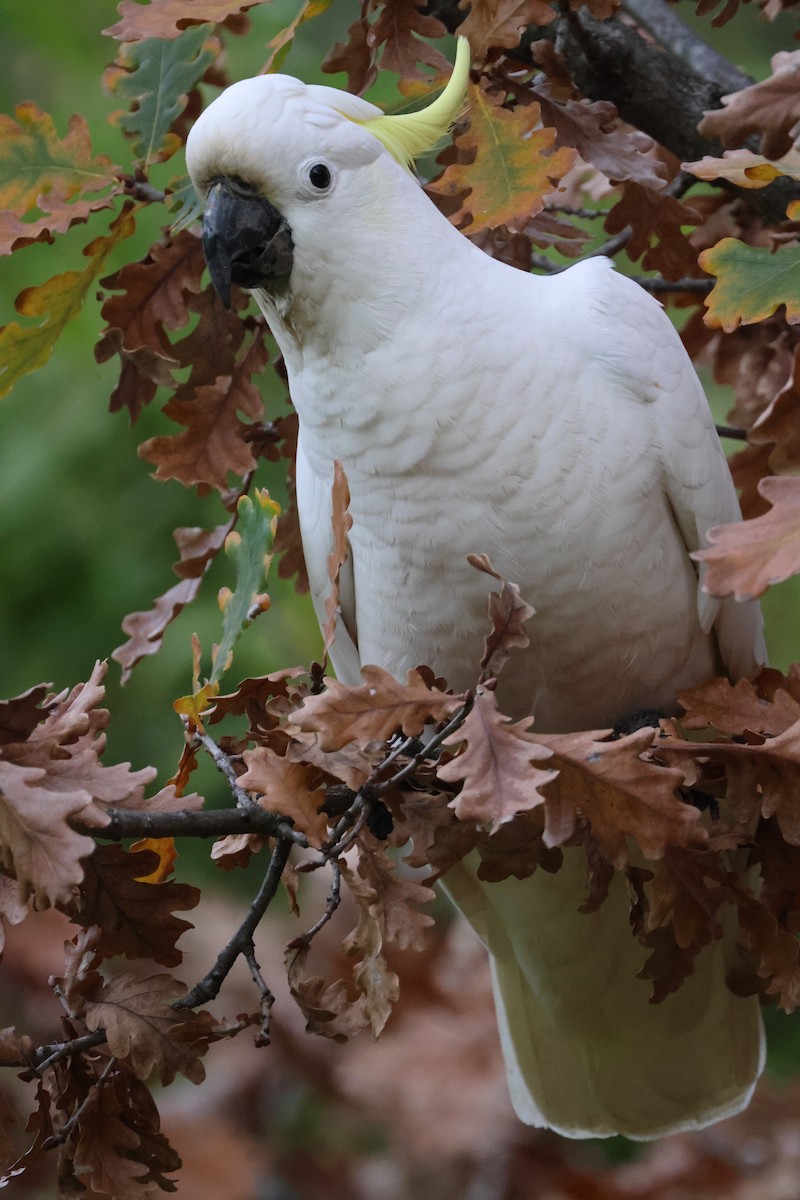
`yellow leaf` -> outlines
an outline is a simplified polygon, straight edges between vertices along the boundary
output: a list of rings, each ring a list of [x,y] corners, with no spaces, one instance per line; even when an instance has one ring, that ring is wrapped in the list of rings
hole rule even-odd
[[[187,717],[190,729],[196,729],[203,730],[202,714],[208,711],[219,692],[219,682],[210,682],[191,695],[184,696],[173,702],[173,710],[180,715]]]
[[[542,209],[545,198],[555,190],[560,179],[572,168],[577,152],[564,146],[553,152],[556,130],[540,127],[541,108],[535,103],[511,110],[500,107],[500,99],[474,85],[470,85],[469,129],[455,140],[459,150],[474,153],[474,161],[468,164],[452,163],[428,190],[444,196],[454,196],[466,192],[461,201],[461,207],[452,219],[466,233],[473,234],[485,228],[519,224]]]
[[[18,105],[15,111],[16,119],[0,113],[0,207],[22,216],[38,206],[40,197],[45,197],[51,192],[66,200],[82,193],[101,190],[115,182],[116,170],[106,156],[93,157],[87,124],[83,116],[75,115],[70,119],[67,136],[59,140],[52,118],[29,101]]]
[[[173,837],[163,838],[142,838],[131,845],[130,851],[150,850],[156,853],[159,859],[158,865],[153,872],[145,876],[136,877],[137,882],[157,884],[166,881],[171,874],[177,854]]]

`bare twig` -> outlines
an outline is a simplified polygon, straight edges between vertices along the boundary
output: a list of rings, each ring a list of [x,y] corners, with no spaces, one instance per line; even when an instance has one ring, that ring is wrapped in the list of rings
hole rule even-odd
[[[204,732],[197,730],[194,735],[194,740],[203,746],[212,759],[217,768],[227,781],[238,806],[244,809],[258,807],[257,803],[252,796],[239,786],[238,779],[231,759],[211,736]]]
[[[37,1076],[41,1076],[43,1072],[65,1058],[78,1054],[103,1044],[106,1040],[105,1029],[99,1029],[91,1033],[83,1035],[62,1043],[51,1043],[38,1049],[34,1052],[31,1068]]]
[[[287,949],[301,949],[309,945],[318,932],[328,923],[339,906],[341,898],[340,892],[341,880],[341,871],[338,863],[335,859],[330,862],[332,873],[332,879],[330,892],[327,901],[325,910],[315,924],[303,934],[299,935],[288,944]]]
[[[48,1150],[64,1144],[86,1109],[92,1097],[93,1092],[103,1086],[118,1061],[113,1055],[108,1061],[101,1074],[88,1090],[86,1096],[57,1133],[50,1136],[42,1143],[42,1149]]]
[[[270,1045],[271,1012],[275,1001],[275,997],[264,980],[251,943],[249,947],[244,948],[243,954],[250,970],[251,976],[258,989],[260,998],[260,1006],[262,1019],[260,1029],[254,1043],[259,1047]]]
[[[473,705],[473,697],[469,694],[465,702],[444,727],[419,749],[406,765],[390,778],[377,785],[375,789],[378,793],[382,794],[406,779],[427,759],[432,758],[435,753],[446,739],[462,725]]]
[[[208,973],[190,992],[175,1003],[176,1009],[197,1007],[215,998],[239,955],[254,954],[253,935],[263,915],[276,893],[283,871],[288,859],[292,844],[288,839],[278,838],[260,889],[250,905],[246,917],[228,943],[220,953],[214,965]]]
[[[634,276],[635,281],[647,291],[656,294],[687,292],[702,295],[708,294],[714,286],[714,280],[688,277],[673,281],[666,280],[659,277]]]

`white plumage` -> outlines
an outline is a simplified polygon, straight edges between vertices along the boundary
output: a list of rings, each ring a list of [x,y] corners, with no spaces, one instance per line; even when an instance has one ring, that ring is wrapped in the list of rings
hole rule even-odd
[[[341,459],[349,482],[353,523],[341,587],[342,613],[330,656],[342,681],[360,682],[360,664],[377,663],[402,679],[407,669],[426,661],[457,690],[473,686],[486,628],[488,578],[467,565],[468,553],[484,553],[534,606],[529,649],[517,653],[497,688],[502,709],[516,718],[533,713],[539,732],[608,727],[642,710],[673,710],[675,691],[724,669],[735,677],[752,673],[765,658],[758,605],[714,600],[701,591],[689,552],[702,546],[709,527],[739,519],[738,503],[700,384],[673,328],[657,302],[601,259],[591,259],[551,278],[532,277],[488,258],[450,226],[368,126],[380,110],[344,93],[272,75],[230,87],[201,117],[188,140],[187,159],[195,185],[265,214],[262,243],[235,265],[236,230],[209,227],[206,244],[212,271],[251,286],[284,355],[300,424],[297,482],[302,534],[317,613],[324,620],[334,460]],[[499,1023],[513,1100],[521,1119],[574,1136],[619,1133],[644,1138],[708,1123],[745,1106],[763,1062],[758,1002],[733,998],[723,979],[736,954],[733,933],[701,954],[694,974],[677,994],[654,1007],[637,975],[645,954],[627,930],[627,897],[619,878],[602,910],[587,917],[576,912],[586,882],[577,852],[567,851],[562,872],[495,884],[481,884],[468,861],[448,873],[447,888],[491,951]],[[281,217],[292,234],[291,269],[270,278],[261,258]]]

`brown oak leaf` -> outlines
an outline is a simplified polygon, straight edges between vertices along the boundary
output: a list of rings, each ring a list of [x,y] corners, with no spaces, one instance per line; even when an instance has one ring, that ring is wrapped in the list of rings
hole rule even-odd
[[[418,735],[428,722],[445,720],[463,704],[463,697],[449,696],[426,684],[418,670],[409,670],[405,684],[399,682],[380,667],[369,665],[362,667],[363,685],[348,686],[327,678],[324,692],[306,698],[292,717],[293,724],[300,729],[319,733],[323,750],[338,750],[352,741],[385,741],[399,729],[408,736]]]
[[[343,1043],[369,1026],[370,1020],[366,1012],[366,998],[362,993],[355,1001],[350,997],[346,982],[340,979],[331,984],[319,976],[305,976],[304,969],[309,950],[308,944],[298,948],[290,944],[286,953],[287,977],[291,993],[306,1019],[306,1031]]]
[[[368,44],[375,50],[383,46],[381,69],[397,73],[404,79],[427,78],[416,66],[421,63],[439,73],[450,73],[451,65],[443,53],[422,39],[431,39],[446,36],[446,27],[437,18],[420,11],[424,6],[416,0],[386,0],[368,34]]]
[[[793,1012],[800,1002],[800,940],[792,933],[780,928],[776,919],[761,900],[742,884],[735,884],[741,942],[758,960],[758,976],[767,981],[764,989],[766,993],[777,997],[779,1006],[787,1012]]]
[[[656,191],[664,187],[666,176],[664,165],[650,153],[655,143],[646,135],[620,125],[616,108],[610,101],[561,98],[557,87],[547,80],[536,82],[531,92],[541,106],[543,123],[556,129],[560,144],[575,148],[584,161],[593,165],[613,182],[631,181]]]
[[[773,74],[768,78],[722,98],[724,107],[706,113],[698,128],[702,136],[718,139],[727,147],[743,144],[751,133],[761,136],[761,154],[770,159],[778,159],[790,150],[800,128],[800,88],[797,83],[800,72],[800,51],[779,51],[772,59]]]
[[[306,836],[310,844],[320,850],[327,838],[327,817],[320,811],[325,799],[325,790],[321,786],[320,772],[309,764],[293,762],[266,747],[260,746],[244,752],[244,761],[247,769],[238,779],[239,786],[258,795],[258,804],[267,811],[282,815],[293,822],[295,828]]]
[[[121,0],[118,6],[120,20],[114,25],[104,30],[103,34],[125,42],[133,42],[149,38],[168,39],[177,38],[188,26],[208,22],[221,23],[230,17],[244,12],[268,0],[152,0],[146,5],[139,4],[137,0]]]
[[[176,479],[188,487],[197,484],[226,491],[229,472],[242,476],[255,468],[256,462],[245,436],[250,428],[238,415],[241,410],[253,423],[259,421],[263,414],[263,400],[251,377],[262,369],[267,359],[267,350],[260,338],[254,338],[231,374],[217,376],[214,381],[197,388],[190,399],[176,394],[163,408],[165,415],[187,428],[183,433],[153,437],[141,444],[138,450],[139,455],[156,465],[154,477],[160,480]]]
[[[383,845],[369,833],[363,832],[359,839],[359,854],[358,873],[371,890],[371,896],[365,892],[368,910],[378,923],[382,937],[385,941],[402,949],[422,949],[425,944],[425,931],[434,924],[432,916],[419,910],[418,906],[432,903],[435,897],[433,890],[427,885],[403,876],[402,865],[388,855]]]
[[[530,645],[530,640],[524,628],[525,622],[533,616],[535,611],[522,597],[518,585],[506,581],[493,569],[487,555],[470,554],[467,561],[473,566],[498,581],[501,586],[499,592],[489,592],[489,616],[491,623],[491,630],[486,639],[484,654],[480,664],[486,676],[496,676],[503,668],[511,655],[512,649],[523,649]]]
[[[692,557],[704,564],[703,588],[712,595],[722,597],[733,594],[738,601],[758,597],[771,585],[800,572],[800,478],[789,476],[774,476],[762,479],[758,486],[759,493],[773,506],[764,515],[740,523],[712,528],[707,535],[709,548],[694,552]]]
[[[327,73],[346,72],[348,77],[347,91],[361,96],[374,82],[377,77],[377,68],[375,62],[375,53],[370,41],[371,26],[363,17],[353,22],[348,29],[348,41],[335,43],[321,64],[322,71]]]
[[[16,697],[0,701],[0,746],[8,743],[24,741],[46,717],[55,700],[52,696],[48,697],[49,689],[47,684],[39,684]]]
[[[775,474],[797,472],[800,467],[800,347],[795,347],[791,376],[748,432],[748,441],[757,446],[770,445],[768,464]]]
[[[624,249],[633,262],[642,257],[643,269],[658,271],[668,280],[676,280],[697,270],[697,252],[681,227],[688,225],[697,225],[700,215],[685,202],[665,193],[629,180],[624,186],[623,195],[610,211],[604,225],[605,232],[616,235],[630,226],[632,233]]]
[[[178,1072],[194,1083],[202,1082],[205,1072],[198,1058],[203,1049],[174,1041],[169,1032],[181,1020],[169,1003],[185,993],[185,986],[171,976],[163,974],[140,979],[126,972],[107,981],[100,981],[86,1001],[84,1017],[89,1030],[104,1029],[110,1050],[116,1057],[129,1060],[132,1069],[138,1078],[147,1080],[155,1071],[164,1087],[172,1082]]]
[[[544,796],[540,789],[555,778],[556,772],[551,767],[551,752],[529,733],[530,717],[514,724],[498,710],[494,691],[482,686],[477,689],[474,703],[461,726],[451,734],[443,744],[453,748],[463,744],[464,748],[458,756],[439,768],[438,778],[448,783],[462,783],[461,792],[450,804],[460,820],[472,820],[493,833],[520,813],[544,804]],[[547,767],[538,766],[537,763],[547,763]]]
[[[334,640],[337,614],[341,614],[340,601],[340,571],[349,554],[348,533],[352,526],[352,517],[348,510],[350,499],[349,487],[342,463],[337,459],[334,463],[334,474],[331,495],[331,523],[333,535],[333,548],[327,559],[327,571],[331,589],[324,602],[327,619],[323,627],[324,647],[327,652]]]
[[[521,813],[503,825],[494,834],[480,833],[476,841],[476,847],[481,859],[477,874],[480,879],[489,882],[500,881],[511,877],[522,879],[529,877],[539,867],[550,873],[557,871],[562,864],[562,852],[557,848],[548,847],[544,842],[544,814],[539,808],[531,811]]]
[[[474,64],[483,63],[492,49],[514,50],[518,45],[522,34],[530,25],[542,26],[550,23],[556,15],[548,0],[459,0],[459,8],[468,10],[468,14],[458,29],[458,34],[468,38]]]
[[[181,555],[179,562],[173,565],[174,572],[181,576],[181,582],[174,585],[154,601],[152,609],[129,613],[122,621],[122,631],[128,635],[128,640],[113,651],[111,656],[122,667],[121,684],[125,685],[130,679],[134,667],[145,657],[155,654],[160,650],[167,627],[197,595],[203,576],[224,544],[225,539],[235,524],[235,517],[209,531],[186,527],[175,529],[174,536]]]
[[[91,804],[91,797],[80,785],[72,790],[50,787],[46,769],[0,761],[0,863],[16,877],[21,903],[31,898],[35,907],[43,908],[49,905],[69,904],[83,876],[83,862],[94,850],[94,839],[76,833],[69,825],[69,819],[82,813]]]
[[[381,924],[371,910],[375,895],[374,888],[366,881],[360,880],[343,861],[340,865],[343,878],[358,907],[358,924],[344,940],[343,947],[345,953],[358,958],[353,970],[353,981],[364,998],[364,1013],[368,1017],[373,1036],[377,1038],[385,1026],[399,994],[399,980],[397,974],[390,970],[382,952],[383,940]]]
[[[103,932],[97,947],[103,956],[123,954],[129,958],[149,958],[166,967],[176,967],[183,958],[175,943],[186,930],[192,928],[191,923],[174,915],[174,910],[189,911],[199,903],[200,890],[187,884],[170,881],[149,884],[140,880],[156,866],[157,856],[150,850],[131,853],[114,844],[98,847],[87,863],[81,894],[73,918],[85,926],[97,924]]]
[[[626,841],[629,836],[637,843],[646,858],[659,859],[669,846],[701,846],[708,840],[698,810],[680,800],[675,792],[684,780],[683,771],[658,766],[642,757],[653,741],[653,729],[643,729],[616,740],[604,741],[603,731],[538,735],[538,741],[552,752],[551,764],[558,772],[557,779],[545,785],[546,805],[545,843],[560,846],[574,835],[579,815],[588,821],[601,853],[619,870],[625,865],[628,855]]]
[[[680,722],[685,729],[693,730],[711,727],[731,736],[741,735],[746,731],[771,735],[779,734],[800,719],[800,701],[782,688],[776,689],[770,700],[760,695],[755,683],[747,679],[740,679],[734,684],[724,677],[713,679],[697,687],[680,691],[677,695],[678,701],[686,711]]]

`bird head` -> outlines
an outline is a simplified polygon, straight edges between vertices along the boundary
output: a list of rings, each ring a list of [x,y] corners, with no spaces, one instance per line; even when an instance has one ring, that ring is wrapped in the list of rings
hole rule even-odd
[[[286,75],[262,75],[231,85],[203,112],[190,133],[186,149],[187,166],[195,188],[204,201],[203,246],[212,281],[225,306],[230,306],[230,283],[271,294],[287,288],[299,258],[313,275],[337,244],[345,253],[356,226],[376,228],[386,221],[392,193],[397,191],[397,173],[407,175],[415,157],[434,146],[460,115],[469,72],[469,48],[465,39],[459,39],[455,68],[447,86],[434,102],[417,113],[388,116],[365,100],[326,86],[306,85]]]

